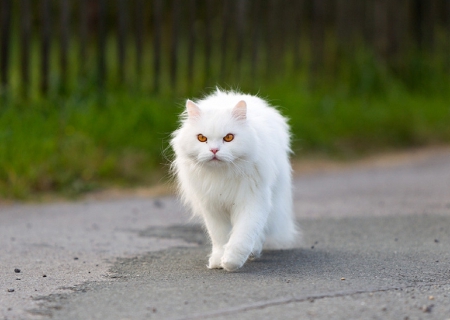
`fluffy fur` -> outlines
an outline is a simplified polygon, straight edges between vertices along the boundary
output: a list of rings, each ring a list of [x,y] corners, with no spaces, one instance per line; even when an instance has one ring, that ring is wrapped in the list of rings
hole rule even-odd
[[[208,268],[223,268],[229,271],[237,270],[251,257],[258,258],[263,248],[272,249],[281,249],[292,247],[298,235],[292,212],[291,169],[289,160],[290,148],[290,134],[286,119],[276,110],[259,97],[232,92],[218,91],[195,103],[189,100],[186,103],[186,109],[181,116],[181,127],[172,134],[171,145],[175,153],[172,169],[177,179],[180,194],[185,203],[192,209],[194,215],[202,217],[212,243],[212,250],[209,260]],[[229,134],[234,135],[234,139],[228,142],[223,139]],[[200,134],[208,140],[204,143],[199,140]]]

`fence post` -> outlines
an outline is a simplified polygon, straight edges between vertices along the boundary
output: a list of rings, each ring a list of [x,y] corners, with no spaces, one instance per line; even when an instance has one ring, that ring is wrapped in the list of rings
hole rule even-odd
[[[355,3],[353,1],[345,0],[337,0],[336,5],[336,13],[335,17],[336,25],[336,32],[339,51],[343,50],[347,51],[352,51],[353,47],[354,36],[353,17],[351,20],[352,14],[352,7]]]
[[[172,0],[172,33],[171,37],[170,58],[170,81],[173,90],[176,86],[176,81],[178,64],[177,58],[178,46],[179,16],[181,1],[176,0]]]
[[[220,79],[223,81],[226,77],[227,58],[229,34],[230,34],[229,29],[230,29],[231,15],[230,10],[231,12],[231,7],[230,0],[223,0],[222,19],[222,24],[221,49],[221,60]]]
[[[409,0],[397,0],[389,2],[388,13],[389,29],[388,36],[388,55],[392,60],[392,58],[397,59],[404,48],[403,47],[404,42],[407,38],[407,18]]]
[[[11,0],[2,0],[1,15],[1,28],[0,51],[0,58],[1,86],[0,90],[2,91],[6,89],[8,85],[9,77],[9,67],[10,45],[10,29],[12,10],[12,6]]]
[[[301,46],[300,46],[302,39],[302,27],[304,14],[305,0],[293,0],[293,27],[292,25],[293,33],[292,39],[293,41],[293,67],[295,71],[299,70],[301,65],[303,56],[301,53]]]
[[[106,28],[105,24],[106,16],[106,0],[99,0],[98,5],[99,5],[98,12],[98,51],[97,70],[98,84],[101,89],[104,87],[106,72],[106,56],[105,58],[106,50]]]
[[[161,61],[161,35],[162,13],[162,5],[161,0],[154,0],[153,4],[154,36],[154,40],[153,44],[154,50],[154,76],[153,87],[155,92],[159,92],[160,86]]]
[[[126,0],[118,0],[118,37],[117,41],[119,72],[119,82],[122,83],[125,81],[125,68],[126,43],[127,19],[126,20],[127,11]]]
[[[49,85],[49,69],[51,32],[50,11],[50,0],[42,0],[41,5],[41,17],[42,21],[41,32],[41,38],[42,42],[41,51],[41,83],[40,85],[41,93],[46,94],[48,93]]]
[[[22,80],[21,88],[23,95],[27,96],[29,92],[30,80],[29,59],[30,61],[30,49],[31,27],[31,19],[30,0],[21,0],[20,7],[20,39],[21,46],[20,50],[21,72],[21,82]]]
[[[422,49],[426,48],[429,52],[434,53],[436,45],[436,22],[438,19],[438,8],[436,0],[427,0],[422,2],[422,9],[423,9],[421,26],[422,30],[422,39],[423,47]]]
[[[447,72],[449,72],[449,78],[450,76],[450,0],[446,0],[446,4],[445,9],[447,25],[446,26],[447,38],[446,36],[447,42],[447,47],[443,50],[446,50],[447,62],[446,60],[447,66]]]
[[[205,84],[208,85],[212,85],[208,82],[210,82],[211,76],[211,62],[212,40],[212,36],[211,32],[212,26],[211,20],[212,22],[212,11],[213,7],[212,4],[212,0],[206,0],[206,6],[205,11],[206,9],[205,32],[205,45],[204,49],[205,55]]]
[[[262,13],[261,6],[262,4],[257,0],[253,0],[252,16],[252,20],[251,51],[251,76],[252,82],[254,85],[257,72],[258,61],[259,57],[259,42],[261,23],[261,17]]]
[[[68,0],[61,0],[60,3],[61,8],[60,9],[60,69],[60,90],[65,91],[67,85],[68,75],[67,65],[68,57],[67,59],[68,54],[69,32],[69,5]]]
[[[325,22],[325,0],[314,0],[313,3],[312,25],[311,40],[311,50],[310,79],[313,89],[316,85],[316,79],[318,74],[323,68],[321,67],[324,60],[324,44],[325,30],[324,26]]]
[[[88,20],[87,10],[87,0],[79,0],[79,67],[80,65],[79,72],[79,76],[85,76],[87,69],[86,65],[87,57],[87,50],[86,52],[88,33],[88,28],[87,24]]]
[[[189,7],[189,11],[188,26],[189,30],[188,51],[188,69],[187,73],[188,79],[188,83],[192,85],[193,80],[194,68],[194,64],[195,42],[195,28],[196,4],[196,0],[190,0]]]
[[[246,21],[247,0],[238,0],[237,15],[237,40],[236,55],[237,79],[239,80],[241,78],[242,58],[243,60],[244,46],[245,29]]]
[[[266,47],[266,66],[265,75],[267,79],[272,76],[280,68],[278,40],[279,35],[277,31],[278,22],[277,17],[278,12],[279,2],[275,0],[267,0],[266,3],[266,13],[265,15],[267,20],[265,26],[266,39],[265,43]]]
[[[142,63],[143,49],[144,27],[144,0],[137,0],[135,7],[135,22],[136,20],[135,29],[135,37],[136,59],[136,73],[140,81],[142,73]]]
[[[386,0],[374,0],[374,41],[373,45],[378,55],[382,60],[386,60],[387,56],[388,46],[388,41],[387,37],[388,29],[388,24],[387,5]]]

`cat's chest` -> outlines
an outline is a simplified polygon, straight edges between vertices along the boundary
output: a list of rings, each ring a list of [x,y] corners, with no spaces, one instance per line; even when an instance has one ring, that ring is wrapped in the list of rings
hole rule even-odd
[[[240,202],[252,193],[254,192],[257,185],[255,178],[248,175],[238,175],[232,176],[220,174],[214,175],[205,175],[196,183],[196,187],[199,197],[205,201],[211,202],[227,206],[232,205],[237,202]]]

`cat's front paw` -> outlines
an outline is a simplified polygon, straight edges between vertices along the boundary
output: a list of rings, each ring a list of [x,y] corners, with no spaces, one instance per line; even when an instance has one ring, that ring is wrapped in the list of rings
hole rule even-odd
[[[247,257],[240,257],[238,256],[225,253],[221,260],[221,265],[225,270],[230,271],[235,271],[243,266],[247,259]]]
[[[221,263],[221,259],[223,252],[213,252],[210,257],[209,259],[209,263],[207,267],[210,269],[221,269],[222,267]]]

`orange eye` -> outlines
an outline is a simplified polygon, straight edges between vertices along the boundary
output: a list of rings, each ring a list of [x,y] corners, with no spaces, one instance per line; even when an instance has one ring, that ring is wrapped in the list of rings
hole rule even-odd
[[[207,141],[207,137],[203,136],[202,134],[198,134],[198,135],[197,137],[200,142],[205,142]]]
[[[226,135],[223,139],[223,140],[227,142],[231,142],[234,138],[234,135],[230,133]]]

